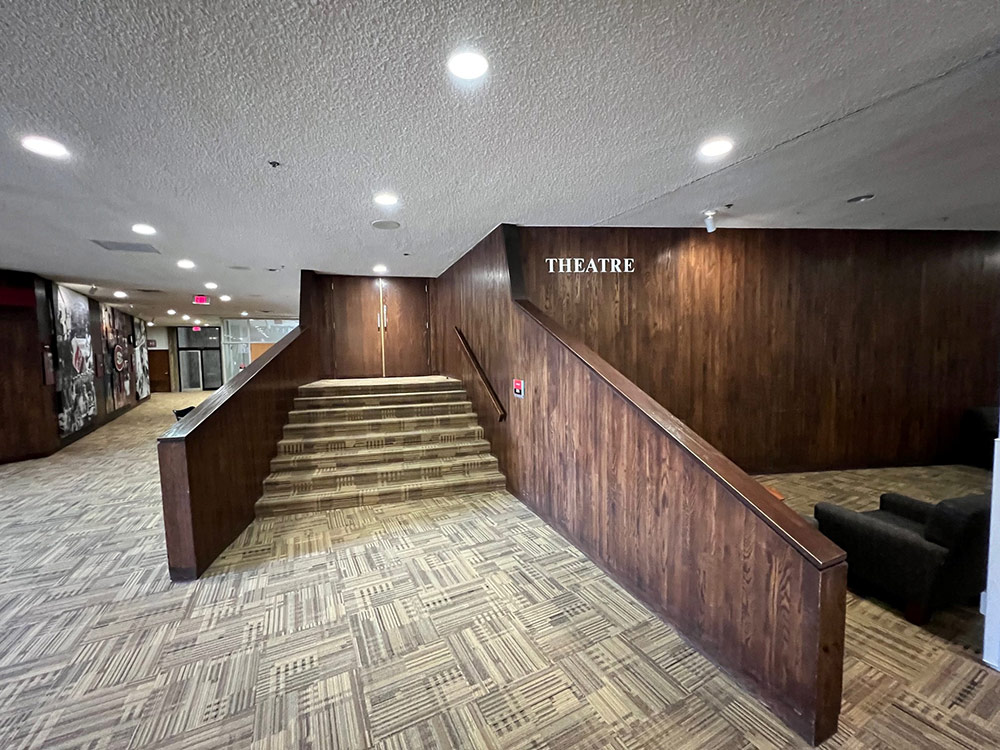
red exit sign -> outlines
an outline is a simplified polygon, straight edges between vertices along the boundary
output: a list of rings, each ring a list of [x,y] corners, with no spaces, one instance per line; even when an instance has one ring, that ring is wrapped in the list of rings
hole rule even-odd
[[[202,305],[210,305],[211,301],[210,297],[206,295],[194,295],[193,300],[193,304]]]

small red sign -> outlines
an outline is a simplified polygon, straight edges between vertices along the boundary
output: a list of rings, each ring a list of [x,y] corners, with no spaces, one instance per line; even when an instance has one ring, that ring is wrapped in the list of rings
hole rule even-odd
[[[199,326],[192,326],[192,331],[196,332],[201,331],[201,327]]]
[[[515,397],[520,398],[524,398],[524,385],[522,379],[513,379],[513,392]]]
[[[193,303],[199,305],[210,305],[210,298],[205,295],[194,295],[193,299]]]

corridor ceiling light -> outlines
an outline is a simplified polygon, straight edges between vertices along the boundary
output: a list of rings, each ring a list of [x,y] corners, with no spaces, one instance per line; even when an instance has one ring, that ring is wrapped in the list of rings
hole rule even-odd
[[[190,320],[190,316],[186,314],[185,314],[183,315],[182,316],[182,320],[186,321]]]
[[[24,137],[21,141],[22,147],[31,152],[48,158],[57,159],[67,159],[70,155],[69,150],[62,144],[49,138],[33,135]]]
[[[382,206],[392,206],[398,204],[398,196],[392,193],[386,192],[382,192],[375,195],[374,198],[375,203]]]
[[[734,145],[733,141],[727,138],[713,138],[702,143],[699,149],[699,153],[702,157],[709,158],[717,158],[729,153],[733,149]]]
[[[196,325],[201,325],[201,321],[202,322],[200,319],[196,319],[192,322]]]
[[[208,282],[204,284],[205,288],[210,290],[214,290],[218,288],[218,284],[214,282]]]
[[[224,294],[219,297],[220,301],[224,302],[228,302],[232,299],[230,295],[226,295]]]
[[[156,234],[156,229],[152,226],[147,224],[141,223],[136,223],[131,228],[133,232],[142,235],[152,235]]]
[[[480,78],[487,72],[489,65],[487,59],[478,52],[470,51],[454,53],[449,59],[447,65],[449,70],[454,76],[466,80],[472,80]]]
[[[187,259],[184,259],[177,261],[177,267],[187,270],[194,269],[196,264],[192,261]]]
[[[172,309],[168,309],[167,312],[168,315],[172,316],[176,314],[176,310]]]
[[[113,292],[113,296],[116,298],[120,299],[124,299],[128,297],[127,293],[123,291],[119,290]]]
[[[373,272],[378,274],[382,274],[387,272],[387,267],[383,264],[378,264],[373,267]]]
[[[240,315],[245,317],[249,315],[248,311],[242,311],[240,314]]]

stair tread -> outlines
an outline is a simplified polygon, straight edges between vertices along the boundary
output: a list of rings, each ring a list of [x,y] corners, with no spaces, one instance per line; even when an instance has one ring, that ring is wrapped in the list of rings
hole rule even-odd
[[[357,487],[334,489],[321,489],[288,495],[264,495],[257,501],[257,505],[286,504],[290,502],[299,502],[306,503],[319,500],[347,498],[359,495],[371,496],[391,493],[409,487],[422,486],[426,489],[433,490],[479,481],[484,482],[506,482],[504,475],[496,469],[464,475],[418,480],[412,480]]]
[[[369,474],[392,471],[401,471],[412,470],[443,465],[448,466],[483,463],[496,463],[496,459],[490,453],[484,453],[461,456],[434,458],[422,460],[366,464],[358,466],[334,467],[327,469],[297,469],[273,472],[265,480],[265,484],[272,480],[293,480],[299,476],[306,478],[314,476],[316,471],[322,472],[322,476]]]
[[[319,407],[307,409],[292,409],[288,414],[303,414],[317,412],[335,412],[347,414],[375,410],[387,410],[411,408],[448,408],[458,404],[467,405],[471,411],[472,402],[468,400],[458,400],[447,402],[418,402],[401,404],[371,405],[344,407]],[[436,416],[434,415],[421,415],[425,416]]]
[[[473,431],[481,435],[482,431],[478,424],[471,424],[466,426],[456,427],[444,427],[430,431],[424,430],[381,431],[344,435],[309,435],[292,438],[281,438],[278,442],[279,447],[293,445],[316,443],[348,439],[356,441],[371,440],[389,440],[391,444],[399,444],[398,439],[414,436],[431,434],[435,437],[443,437],[455,434],[463,434]],[[407,444],[412,445],[431,445],[440,443],[447,444],[452,441],[446,440],[422,440]]]
[[[331,396],[316,395],[300,396],[295,396],[296,400],[304,400],[315,399],[322,400],[334,398],[341,399],[351,399],[360,400],[382,396],[398,398],[408,397],[421,398],[432,394],[435,395],[448,394],[466,396],[465,388],[457,388],[448,390],[414,391],[408,391],[384,393],[348,393]]]
[[[318,451],[313,453],[297,454],[280,454],[272,460],[291,463],[293,459],[307,458],[318,460],[335,460],[339,458],[349,458],[361,455],[369,455],[403,453],[418,452],[444,446],[451,448],[458,448],[481,447],[484,453],[489,454],[490,447],[488,441],[479,437],[478,439],[429,442],[423,443],[393,445],[377,447],[349,448],[331,451]]]

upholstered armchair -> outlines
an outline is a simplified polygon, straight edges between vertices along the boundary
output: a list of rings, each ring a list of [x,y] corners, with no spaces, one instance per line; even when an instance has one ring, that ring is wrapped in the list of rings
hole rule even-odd
[[[848,580],[856,591],[867,591],[901,607],[908,620],[917,624],[925,623],[934,609],[972,600],[985,588],[989,525],[990,495],[971,495],[929,504],[894,492],[881,495],[879,510],[859,513],[828,503],[818,503],[813,511],[820,530],[847,552]]]

